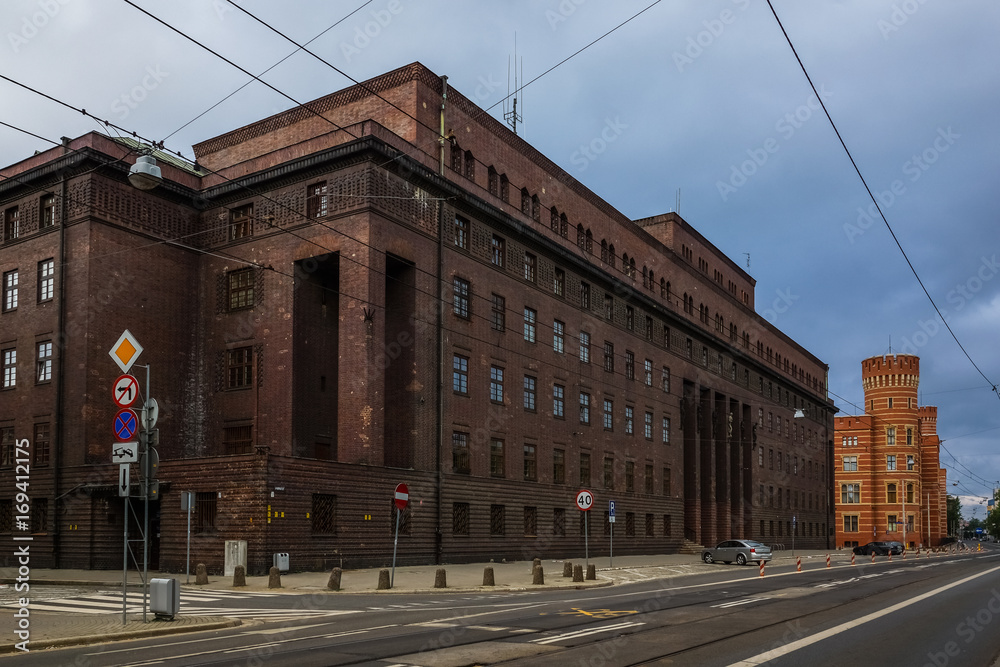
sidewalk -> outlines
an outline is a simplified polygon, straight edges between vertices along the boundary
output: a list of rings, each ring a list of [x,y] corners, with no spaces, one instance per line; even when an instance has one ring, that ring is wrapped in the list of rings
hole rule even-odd
[[[207,584],[197,586],[194,572],[188,580],[187,574],[149,573],[150,578],[177,578],[181,585],[181,593],[208,590],[227,592],[279,590],[287,594],[317,594],[347,596],[362,594],[455,593],[495,593],[531,590],[575,589],[608,586],[632,581],[680,577],[726,566],[702,564],[697,555],[669,554],[615,557],[612,564],[607,556],[591,557],[589,563],[596,566],[596,580],[576,582],[562,576],[564,561],[543,560],[544,585],[532,584],[532,562],[455,564],[396,567],[392,590],[377,590],[380,568],[342,571],[341,591],[327,590],[331,572],[301,572],[283,573],[280,578],[281,589],[270,589],[268,576],[247,576],[245,587],[233,587],[232,577],[209,575]],[[121,613],[97,614],[74,614],[30,610],[31,591],[18,593],[13,588],[15,571],[0,568],[0,617],[0,654],[17,652],[17,599],[23,596],[29,600],[30,650],[240,626],[241,620],[224,617],[186,616],[182,600],[181,611],[173,620],[154,620],[153,613],[147,613],[148,623],[143,623],[141,615],[129,615],[127,624],[123,624]],[[121,591],[123,572],[110,570],[32,569],[30,584],[35,591],[44,586],[68,586]],[[797,554],[805,562],[825,561],[826,552],[802,551]],[[772,566],[793,564],[795,559],[790,552],[777,552]],[[850,561],[849,551],[831,551],[831,558],[839,565]],[[128,586],[133,591],[142,588],[139,573],[129,571]],[[447,588],[434,588],[436,571],[445,568]],[[495,586],[483,586],[484,569],[493,567]],[[583,566],[585,560],[581,558],[570,562]]]

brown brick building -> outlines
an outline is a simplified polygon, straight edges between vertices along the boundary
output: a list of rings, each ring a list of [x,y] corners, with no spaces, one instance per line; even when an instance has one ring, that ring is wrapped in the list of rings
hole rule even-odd
[[[607,549],[607,501],[617,501],[616,552],[665,552],[736,536],[821,548],[832,540],[833,405],[826,396],[826,365],[754,312],[754,280],[675,213],[632,222],[426,68],[414,64],[196,145],[196,166],[156,152],[164,183],[149,191],[134,189],[126,179],[136,145],[91,133],[1,170],[0,204],[5,220],[0,262],[5,287],[0,339],[5,378],[0,391],[0,533],[34,532],[38,566],[119,568],[124,504],[117,494],[118,466],[111,463],[114,382],[119,372],[107,352],[126,328],[141,342],[159,412],[161,497],[153,511],[153,564],[183,569],[186,529],[179,492],[196,492],[192,560],[220,570],[228,540],[246,540],[251,571],[263,571],[275,552],[288,552],[293,569],[389,562],[392,550],[392,488],[405,481],[411,493],[399,545],[400,562],[571,556],[583,551],[576,491],[593,491],[591,554]],[[30,526],[21,526],[16,498],[17,443],[30,440]]]
[[[850,547],[876,540],[900,541],[911,548],[917,546],[938,546],[947,534],[947,489],[946,470],[940,467],[940,442],[936,430],[937,411],[935,407],[918,406],[919,358],[910,354],[870,357],[862,362],[862,378],[865,396],[865,415],[835,417],[836,484],[839,495],[836,502],[836,546]]]

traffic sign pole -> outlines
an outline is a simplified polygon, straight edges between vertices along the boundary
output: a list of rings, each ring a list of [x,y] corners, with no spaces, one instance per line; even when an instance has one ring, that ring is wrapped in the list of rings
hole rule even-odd
[[[394,505],[397,511],[392,566],[390,581],[390,590],[394,584],[394,578],[400,521],[402,512],[408,504],[408,486],[404,483],[399,483],[396,487],[394,493]]]
[[[615,500],[609,500],[609,513],[608,520],[610,524],[610,538],[609,561],[609,567],[613,569],[613,538],[615,519]]]

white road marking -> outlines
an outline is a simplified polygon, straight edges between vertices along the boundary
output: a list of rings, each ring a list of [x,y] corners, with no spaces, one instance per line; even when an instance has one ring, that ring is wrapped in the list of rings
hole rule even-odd
[[[560,641],[568,640],[626,628],[644,625],[646,623],[640,622],[625,622],[616,624],[565,633],[558,635],[529,640],[531,643],[542,644],[548,644]]]

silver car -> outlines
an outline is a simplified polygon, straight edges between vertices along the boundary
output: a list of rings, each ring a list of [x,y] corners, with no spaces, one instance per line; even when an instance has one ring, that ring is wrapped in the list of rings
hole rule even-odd
[[[762,543],[750,540],[727,540],[720,543],[713,549],[707,549],[703,552],[702,559],[705,563],[712,563],[718,561],[728,564],[734,562],[740,565],[744,565],[752,561],[768,561],[772,559],[772,552],[770,547]]]

